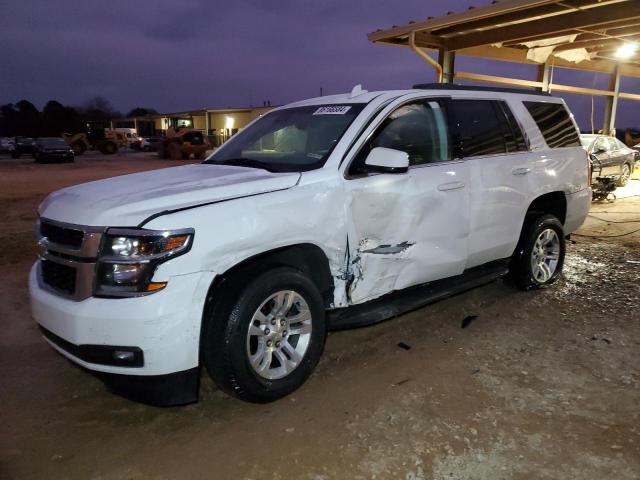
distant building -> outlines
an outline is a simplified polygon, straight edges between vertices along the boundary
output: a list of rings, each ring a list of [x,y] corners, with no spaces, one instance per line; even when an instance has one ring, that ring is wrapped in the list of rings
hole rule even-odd
[[[178,112],[165,113],[113,120],[112,125],[116,128],[135,128],[139,136],[163,135],[169,127],[175,128],[180,127],[193,128],[201,131],[207,135],[214,146],[219,146],[227,140],[234,134],[255,119],[274,108],[269,106],[261,107],[230,108],[220,109],[207,109]]]

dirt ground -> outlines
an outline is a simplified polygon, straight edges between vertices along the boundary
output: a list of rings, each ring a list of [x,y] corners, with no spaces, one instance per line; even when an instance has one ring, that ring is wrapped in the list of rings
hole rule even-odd
[[[33,165],[29,158],[16,161],[0,156],[0,204],[4,222],[0,234],[0,276],[2,284],[0,311],[0,478],[14,479],[322,479],[488,480],[511,479],[640,479],[640,233],[628,233],[640,229],[640,196],[594,205],[592,215],[568,247],[564,278],[551,289],[523,293],[500,281],[372,327],[331,333],[319,368],[302,389],[289,397],[269,405],[250,405],[225,396],[204,376],[200,403],[178,408],[155,408],[134,403],[110,394],[100,381],[66,361],[42,340],[30,315],[26,285],[28,270],[36,255],[32,232],[37,204],[53,189],[93,179],[172,165],[144,153],[119,157],[82,156],[75,165]],[[629,195],[640,194],[640,179],[626,189]],[[463,330],[463,318],[477,317]],[[586,235],[610,236],[606,240]]]

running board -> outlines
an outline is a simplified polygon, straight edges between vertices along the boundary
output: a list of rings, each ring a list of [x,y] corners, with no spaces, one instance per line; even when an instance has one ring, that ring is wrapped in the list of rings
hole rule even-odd
[[[431,282],[399,291],[390,293],[365,303],[339,309],[329,310],[328,315],[329,329],[336,330],[372,325],[435,302],[477,287],[484,285],[508,274],[508,260],[500,260],[467,270],[461,275]]]

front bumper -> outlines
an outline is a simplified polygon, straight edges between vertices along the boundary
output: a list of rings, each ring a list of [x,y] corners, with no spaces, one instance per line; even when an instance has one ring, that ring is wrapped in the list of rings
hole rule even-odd
[[[92,371],[129,377],[159,377],[197,369],[199,362],[199,345],[202,314],[208,289],[214,277],[209,271],[171,277],[163,290],[148,296],[115,299],[90,297],[80,301],[62,297],[42,288],[37,280],[37,261],[30,272],[29,283],[32,314],[37,323],[53,335],[45,335],[45,339],[59,352],[77,364]],[[118,348],[112,346],[122,346],[140,350],[143,361],[137,366],[108,365],[99,357],[86,356],[78,352],[87,352],[87,347]]]
[[[133,400],[154,405],[180,405],[197,401],[200,375],[199,362],[200,328],[206,296],[214,276],[209,271],[171,277],[165,289],[154,294],[142,297],[113,299],[91,297],[80,301],[64,298],[42,288],[38,281],[38,261],[29,274],[29,287],[32,314],[49,344],[68,359],[93,372],[115,393]],[[112,355],[115,351],[130,351],[135,353],[132,361],[120,361]]]

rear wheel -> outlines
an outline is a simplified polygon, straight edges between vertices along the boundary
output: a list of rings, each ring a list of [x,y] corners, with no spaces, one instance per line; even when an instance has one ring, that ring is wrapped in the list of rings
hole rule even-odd
[[[559,220],[554,215],[545,215],[538,218],[525,227],[517,248],[511,261],[510,272],[512,278],[519,287],[525,290],[545,287],[555,282],[561,273],[565,254],[565,242],[563,228]]]
[[[623,187],[627,185],[630,178],[631,172],[631,168],[629,164],[625,163],[626,164],[623,164],[621,168],[621,172],[616,183],[617,187]]]
[[[206,151],[202,151],[195,154],[195,158],[199,160],[202,160],[206,158]]]
[[[100,152],[107,155],[111,155],[116,153],[118,149],[118,147],[114,142],[108,141],[99,146],[99,148]]]
[[[243,400],[260,403],[273,401],[289,394],[301,386],[313,371],[322,353],[326,337],[326,330],[324,306],[321,295],[312,281],[300,271],[286,267],[279,267],[267,271],[246,285],[246,280],[237,279],[220,297],[220,302],[208,310],[204,320],[202,339],[203,360],[210,375],[222,390]]]

